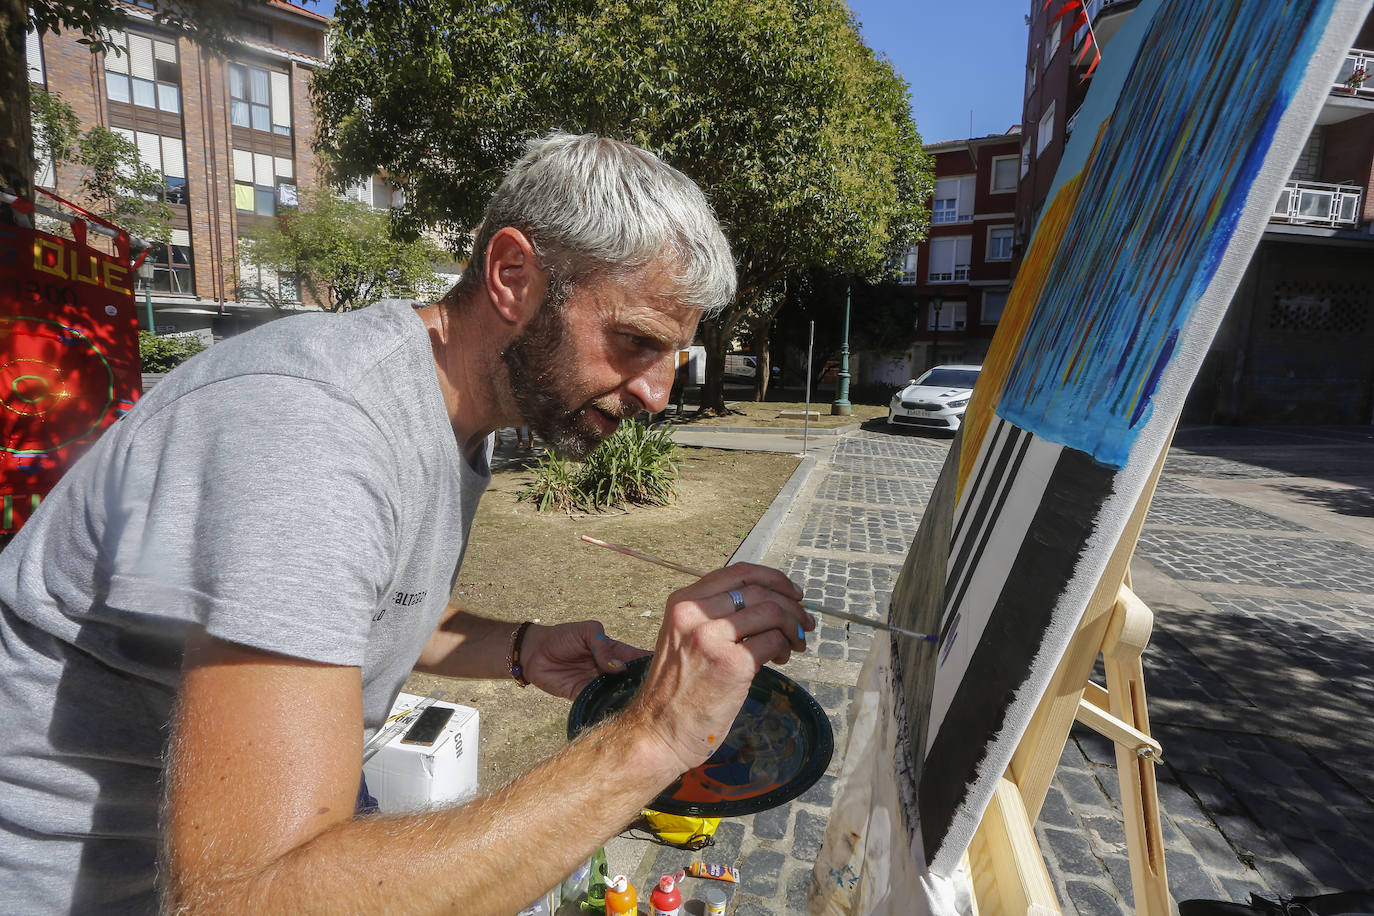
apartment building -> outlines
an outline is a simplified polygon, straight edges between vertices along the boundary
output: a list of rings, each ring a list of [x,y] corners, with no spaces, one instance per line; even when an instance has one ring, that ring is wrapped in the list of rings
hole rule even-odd
[[[1015,209],[1019,179],[1020,129],[1016,126],[1005,134],[927,144],[924,149],[934,160],[935,190],[931,200],[931,225],[928,239],[903,254],[898,292],[912,303],[914,315],[915,342],[910,353],[910,373],[918,373],[932,365],[953,362],[979,362],[986,353],[1008,297],[1014,275]]]
[[[166,199],[174,215],[171,241],[151,251],[152,277],[138,281],[140,302],[150,292],[154,326],[161,333],[193,331],[222,338],[277,316],[266,303],[239,296],[239,237],[320,185],[322,178],[311,144],[316,128],[308,87],[312,72],[325,63],[326,17],[280,0],[272,0],[240,20],[231,52],[221,56],[153,23],[150,12],[130,6],[127,28],[110,36],[124,53],[93,54],[71,34],[29,35],[30,80],[61,96],[74,109],[84,128],[105,125],[136,143],[143,161],[164,174]],[[38,183],[76,200],[78,175],[61,165],[41,171]],[[291,276],[244,277],[247,283],[269,282],[287,303],[302,298]],[[140,308],[142,324],[147,325],[146,310]]]
[[[1374,423],[1374,172],[1374,15],[1351,38],[1350,51],[1325,100],[1302,154],[1275,206],[1271,219],[1194,385],[1183,415],[1186,423]],[[1065,40],[1072,15],[1055,20],[1063,0],[1028,0],[1028,39],[1019,192],[1015,208],[1016,250],[1018,257],[1049,191],[1077,112],[1091,84],[1090,68],[1095,55],[1110,56],[1113,36],[1140,5],[1139,0],[1089,0],[1084,5],[1092,23]],[[1224,79],[1227,68],[1245,65],[1243,61],[1218,61],[1218,79]]]

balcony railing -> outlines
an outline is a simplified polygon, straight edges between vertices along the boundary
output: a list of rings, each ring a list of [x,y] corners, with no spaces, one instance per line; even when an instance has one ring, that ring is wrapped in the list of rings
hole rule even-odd
[[[1355,227],[1359,222],[1362,188],[1354,185],[1343,185],[1294,180],[1288,182],[1281,193],[1271,217],[1273,221],[1295,224],[1334,227]]]
[[[1333,85],[1333,93],[1366,99],[1374,101],[1374,51],[1353,49],[1344,61]]]
[[[954,266],[952,272],[943,272],[931,271],[928,276],[929,282],[933,283],[940,282],[954,282],[967,280],[968,276],[969,264],[959,264]]]

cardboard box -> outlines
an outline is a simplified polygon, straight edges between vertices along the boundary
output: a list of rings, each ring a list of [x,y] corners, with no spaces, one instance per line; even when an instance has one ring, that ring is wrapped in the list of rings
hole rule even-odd
[[[476,709],[436,700],[435,706],[451,708],[455,711],[433,745],[402,744],[406,732],[399,734],[364,764],[364,773],[370,794],[377,799],[382,813],[393,813],[419,810],[439,805],[455,803],[476,795],[479,727],[479,715]],[[391,711],[391,716],[414,707],[423,697],[400,693]]]

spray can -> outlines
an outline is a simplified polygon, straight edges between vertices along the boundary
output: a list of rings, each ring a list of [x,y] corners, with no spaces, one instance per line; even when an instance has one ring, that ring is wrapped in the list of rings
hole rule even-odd
[[[637,910],[637,897],[635,889],[624,875],[619,875],[612,879],[607,888],[605,900],[606,906],[605,910],[606,916],[636,916]]]
[[[681,910],[682,898],[672,876],[664,875],[649,896],[652,909],[652,916],[679,916]]]

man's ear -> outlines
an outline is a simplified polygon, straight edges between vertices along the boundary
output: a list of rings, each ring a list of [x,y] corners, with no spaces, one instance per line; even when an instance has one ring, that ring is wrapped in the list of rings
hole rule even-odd
[[[547,288],[548,272],[540,265],[532,244],[524,233],[512,227],[503,227],[493,235],[487,246],[484,280],[489,299],[497,313],[506,321],[514,325],[521,325],[533,315],[542,302]]]

